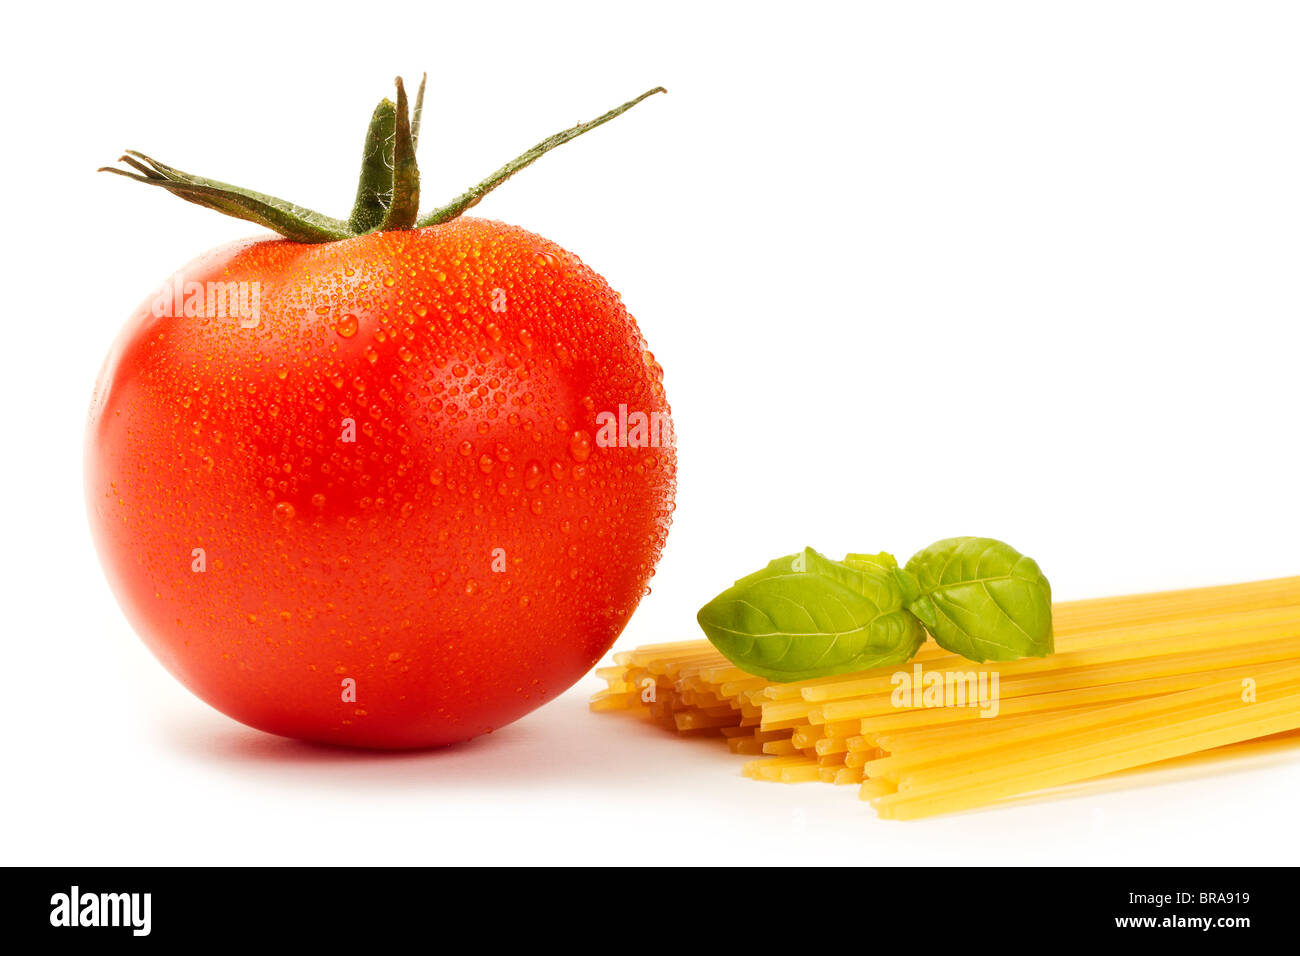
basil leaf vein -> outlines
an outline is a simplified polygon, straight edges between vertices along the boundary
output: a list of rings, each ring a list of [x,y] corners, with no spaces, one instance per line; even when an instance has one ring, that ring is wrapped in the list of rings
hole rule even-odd
[[[794,681],[907,661],[924,640],[924,629],[904,606],[904,593],[895,575],[885,568],[873,565],[855,567],[828,559],[810,548],[771,562],[767,567],[743,578],[701,609],[697,618],[707,637],[727,658],[747,672],[776,681]]]
[[[987,660],[1004,661],[1030,656],[1044,656],[1054,651],[1050,585],[1037,563],[1005,543],[991,538],[965,537],[942,540],[917,553],[905,567],[916,579],[922,598],[909,606],[926,624],[935,639],[944,648],[978,662]]]

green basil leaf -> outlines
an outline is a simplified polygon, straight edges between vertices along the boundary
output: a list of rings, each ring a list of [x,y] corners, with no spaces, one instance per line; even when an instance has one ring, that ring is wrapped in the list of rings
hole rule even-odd
[[[855,567],[873,566],[887,570],[898,568],[897,560],[892,554],[884,552],[875,555],[851,553],[846,555],[843,563]]]
[[[764,568],[736,580],[734,585],[739,586],[768,577],[801,570],[802,564],[803,552],[798,552],[771,560]]]
[[[851,567],[862,568],[878,568],[892,576],[902,593],[904,606],[908,606],[919,601],[926,606],[914,576],[906,570],[898,567],[896,559],[889,553],[883,552],[877,555],[847,554],[843,562]],[[922,617],[923,624],[928,619]]]
[[[1042,657],[1054,651],[1050,585],[1037,563],[1003,542],[988,538],[962,537],[938,541],[910,558],[906,567],[918,584],[921,596],[907,606],[924,621],[936,642],[946,649],[977,662],[1013,660],[1024,657]]]
[[[800,553],[777,559],[761,570],[743,578],[700,610],[697,619],[709,640],[732,662],[749,673],[779,682],[802,680],[908,661],[926,637],[923,627],[904,606],[904,591],[895,575],[882,567],[865,563],[861,568],[834,561],[809,548]]]

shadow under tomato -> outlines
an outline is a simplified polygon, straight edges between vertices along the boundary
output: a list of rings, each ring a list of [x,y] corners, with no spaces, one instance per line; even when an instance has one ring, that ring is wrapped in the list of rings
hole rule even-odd
[[[574,694],[557,699],[515,723],[465,742],[435,749],[382,751],[330,746],[268,735],[209,713],[159,731],[163,745],[178,756],[266,782],[356,790],[419,789],[477,789],[488,783],[524,788],[552,788],[596,784],[604,788],[645,790],[663,788],[665,763],[670,760],[674,775],[698,770],[712,777],[733,775],[739,782],[743,759],[732,755],[718,738],[684,739],[630,716],[590,713],[584,695]]]

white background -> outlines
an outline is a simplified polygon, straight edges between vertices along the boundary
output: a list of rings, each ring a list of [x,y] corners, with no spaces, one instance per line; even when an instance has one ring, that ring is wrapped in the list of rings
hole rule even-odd
[[[190,696],[155,663],[121,617],[91,551],[81,497],[81,432],[96,370],[126,313],[179,264],[251,227],[92,171],[131,146],[190,169],[340,214],[351,202],[364,124],[396,74],[431,74],[420,157],[427,205],[451,196],[536,140],[660,83],[671,91],[543,160],[487,199],[476,212],[526,226],[577,252],[622,292],[665,370],[681,449],[676,522],[654,586],[618,646],[695,636],[694,610],[736,576],[795,548],[911,552],[939,536],[994,534],[1039,559],[1060,599],[1300,574],[1296,354],[1300,305],[1300,10],[1269,3],[680,4],[383,5],[222,3],[221,11],[142,2],[69,11],[23,4],[9,9],[0,65],[6,122],[3,337],[3,765],[0,853],[7,864],[460,862],[1233,863],[1294,862],[1300,756],[1274,758],[1259,767],[908,824],[878,822],[851,788],[755,784],[720,744],[681,741],[631,721],[585,712],[595,678],[492,737],[445,752],[366,756],[309,747],[243,729]]]

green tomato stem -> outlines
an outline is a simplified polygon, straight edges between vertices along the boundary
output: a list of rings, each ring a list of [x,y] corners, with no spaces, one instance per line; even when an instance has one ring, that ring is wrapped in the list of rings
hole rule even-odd
[[[500,168],[480,183],[463,193],[451,202],[421,218],[417,224],[422,227],[443,223],[455,218],[474,206],[486,195],[516,173],[530,165],[546,153],[619,116],[652,95],[667,92],[663,87],[656,87],[588,122],[582,123],[547,138]]]
[[[427,227],[451,221],[481,201],[483,197],[549,151],[617,117],[655,93],[667,92],[662,86],[654,88],[588,122],[577,125],[545,139],[451,201],[420,218],[419,214],[420,178],[416,157],[427,74],[421,81],[413,107],[409,106],[401,77],[396,79],[396,103],[384,98],[372,114],[365,141],[356,197],[348,220],[339,220],[269,195],[181,171],[130,149],[118,161],[129,168],[103,167],[99,170],[162,188],[194,204],[264,226],[295,242],[323,244],[373,232]]]
[[[409,229],[413,227],[418,216],[420,187],[413,132],[407,98],[402,80],[399,76],[395,81],[397,90],[397,100],[395,114],[391,200],[384,221],[379,227],[381,231]]]
[[[396,124],[396,105],[386,97],[377,105],[371,119],[365,142],[357,192],[348,225],[354,234],[368,233],[378,228],[384,222],[392,193],[393,171],[393,148]]]
[[[114,173],[149,185],[159,186],[188,201],[234,217],[257,223],[296,241],[310,243],[335,241],[353,236],[346,223],[277,198],[214,180],[198,177],[162,163],[138,151],[129,150],[118,160],[136,171],[132,172],[104,166],[98,171]]]

